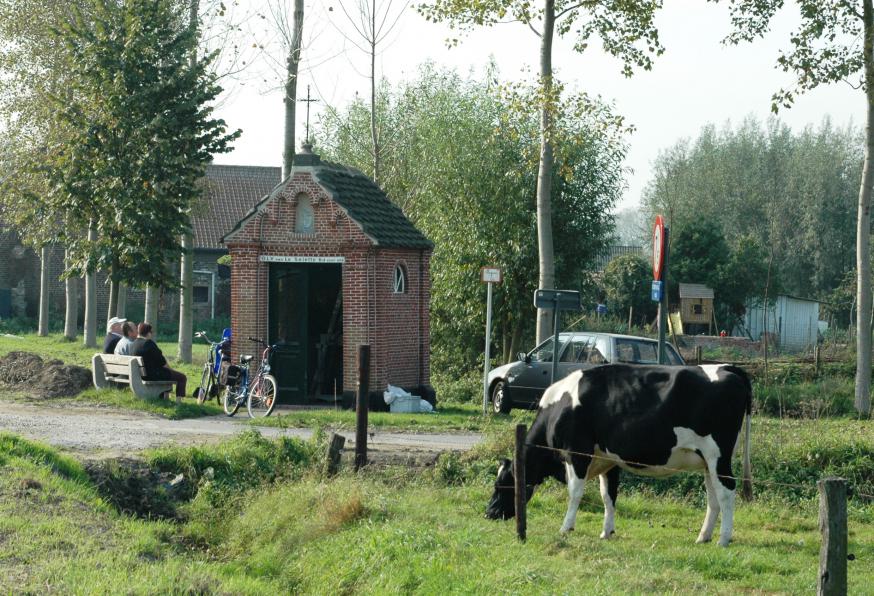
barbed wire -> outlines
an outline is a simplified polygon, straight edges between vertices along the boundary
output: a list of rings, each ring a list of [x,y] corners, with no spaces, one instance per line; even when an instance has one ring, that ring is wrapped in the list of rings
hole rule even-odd
[[[618,459],[613,457],[558,448],[548,446],[525,443],[525,447],[540,449],[566,454],[579,456],[608,461],[617,465],[621,463],[644,468],[655,468],[676,473],[696,471],[687,469],[673,468],[668,466],[648,464],[622,458]],[[751,478],[750,482],[754,485],[759,485],[794,488],[803,490],[816,489],[816,485],[796,483],[791,483]],[[847,481],[848,495],[874,501],[874,495],[858,491]],[[714,474],[715,477],[737,481],[741,479],[731,475]],[[660,478],[638,474],[642,478],[653,480],[660,480]],[[507,486],[495,484],[495,488],[510,489],[516,486]],[[535,486],[526,484],[526,489]]]

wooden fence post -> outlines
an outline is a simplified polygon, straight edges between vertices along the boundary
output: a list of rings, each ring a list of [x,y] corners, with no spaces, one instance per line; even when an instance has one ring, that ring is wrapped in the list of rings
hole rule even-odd
[[[820,346],[815,344],[814,349],[814,359],[815,377],[819,378],[821,367],[821,359]]]
[[[514,472],[515,482],[515,502],[516,524],[517,535],[520,541],[526,541],[526,536],[527,517],[526,506],[526,489],[525,456],[526,448],[525,444],[527,432],[525,424],[517,424],[515,434]]]
[[[701,365],[702,361],[702,348],[700,345],[696,345],[695,350],[696,365]]]
[[[359,362],[357,399],[356,408],[355,471],[367,464],[367,434],[368,422],[369,388],[370,346],[366,344],[359,346],[358,362]]]
[[[819,524],[822,537],[817,592],[818,596],[847,595],[847,489],[846,480],[839,478],[825,478],[817,482],[820,497],[819,502]]]
[[[343,449],[346,440],[344,436],[336,433],[331,433],[329,441],[327,456],[327,467],[326,472],[329,477],[334,475],[338,472],[340,463],[342,449]]]

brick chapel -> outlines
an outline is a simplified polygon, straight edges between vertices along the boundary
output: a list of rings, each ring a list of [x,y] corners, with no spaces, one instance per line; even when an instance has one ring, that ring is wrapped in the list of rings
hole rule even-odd
[[[307,146],[295,157],[291,174],[250,210],[223,239],[231,256],[231,323],[234,334],[234,357],[241,353],[257,353],[257,347],[245,338],[258,337],[278,346],[271,365],[278,382],[280,403],[302,404],[343,398],[348,405],[356,389],[358,345],[368,343],[371,347],[371,405],[376,405],[389,382],[433,402],[429,371],[429,320],[431,243],[373,181],[358,170],[324,161]]]

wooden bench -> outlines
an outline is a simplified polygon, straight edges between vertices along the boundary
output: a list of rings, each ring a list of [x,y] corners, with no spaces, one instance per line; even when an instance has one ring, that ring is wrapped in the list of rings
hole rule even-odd
[[[145,372],[141,357],[126,356],[97,353],[92,358],[92,369],[94,386],[99,390],[109,388],[123,384],[129,385],[136,396],[142,398],[155,398],[174,390],[175,381],[171,380],[148,381],[143,379]],[[176,400],[177,404],[181,403],[181,398],[177,396]]]

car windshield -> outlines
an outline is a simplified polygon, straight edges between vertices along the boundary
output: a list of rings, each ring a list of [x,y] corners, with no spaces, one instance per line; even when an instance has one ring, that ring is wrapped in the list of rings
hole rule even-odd
[[[658,343],[650,340],[640,340],[625,338],[616,338],[617,359],[619,362],[649,364],[658,364]],[[666,353],[668,360],[668,364],[675,365],[683,365],[682,361],[677,354],[671,345],[666,344]]]

